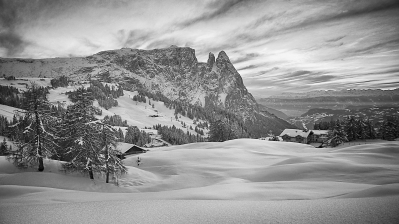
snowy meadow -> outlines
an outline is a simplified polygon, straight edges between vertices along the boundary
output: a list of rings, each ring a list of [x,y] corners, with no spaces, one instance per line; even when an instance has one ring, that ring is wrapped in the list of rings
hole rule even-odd
[[[219,143],[198,143],[162,148],[155,148],[146,153],[127,157],[124,161],[128,171],[118,180],[119,187],[111,183],[105,184],[103,176],[96,176],[93,181],[81,174],[64,172],[59,161],[45,160],[45,172],[38,172],[34,169],[19,170],[4,157],[0,157],[0,197],[1,223],[69,223],[73,222],[96,223],[267,223],[359,223],[372,222],[395,223],[399,218],[399,146],[399,142],[385,142],[341,148],[326,148],[320,149],[297,143],[274,142],[249,139],[240,139]],[[137,164],[137,156],[141,157],[141,164]]]

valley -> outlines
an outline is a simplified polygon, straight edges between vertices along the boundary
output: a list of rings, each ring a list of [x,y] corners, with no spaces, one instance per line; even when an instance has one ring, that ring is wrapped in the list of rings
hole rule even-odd
[[[289,93],[258,99],[258,102],[263,105],[283,112],[291,117],[297,117],[307,112],[308,110],[316,108],[340,110],[344,110],[348,108],[352,108],[356,107],[361,108],[384,107],[399,107],[399,89],[387,90],[354,90],[326,91],[316,91],[301,93]]]
[[[324,122],[328,122],[332,120],[344,120],[349,116],[353,116],[357,118],[368,119],[378,127],[387,116],[399,116],[399,89],[387,90],[353,90],[329,91],[316,91],[301,93],[287,93],[260,99],[258,100],[261,105],[282,112],[288,117],[284,118],[290,123],[301,129],[305,128],[309,129],[313,129],[315,123]]]
[[[371,121],[373,125],[377,127],[381,126],[382,123],[386,117],[392,117],[399,116],[399,107],[391,106],[387,106],[385,107],[365,107],[349,107],[343,110],[325,109],[316,108],[308,110],[307,112],[297,117],[289,118],[290,123],[295,125],[299,128],[303,128],[304,126],[308,129],[314,129],[314,123],[327,122],[338,119],[342,121],[346,120],[347,118],[351,116]]]

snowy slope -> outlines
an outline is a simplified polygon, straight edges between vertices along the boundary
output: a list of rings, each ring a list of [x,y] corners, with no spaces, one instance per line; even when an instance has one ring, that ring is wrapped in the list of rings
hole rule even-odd
[[[33,82],[41,86],[51,86],[50,81],[52,80],[49,78],[35,78],[25,77],[23,78],[18,78],[15,80],[9,80],[2,78],[0,78],[0,85],[5,86],[12,86],[21,90],[25,90],[26,89],[26,85],[30,85]]]
[[[99,117],[102,118],[107,115],[111,116],[115,114],[120,115],[123,120],[127,120],[127,124],[136,126],[140,128],[149,127],[158,124],[169,126],[176,126],[184,131],[188,131],[193,134],[196,134],[195,131],[189,129],[190,124],[194,129],[196,125],[193,124],[193,120],[183,116],[182,115],[177,122],[174,115],[174,110],[169,109],[165,106],[163,102],[159,101],[154,101],[151,99],[151,104],[154,104],[154,109],[148,102],[149,100],[147,96],[146,99],[147,103],[137,102],[132,100],[133,96],[138,95],[138,92],[124,91],[124,96],[122,96],[117,99],[118,103],[118,107],[113,107],[108,110],[103,109],[103,114]],[[183,121],[187,126],[185,129],[180,122]],[[149,117],[152,115],[157,115],[160,117]],[[99,106],[97,102],[95,102],[95,106]]]
[[[169,126],[174,126],[183,130],[184,131],[188,131],[192,134],[196,134],[196,131],[189,129],[190,125],[194,129],[196,125],[193,124],[193,120],[183,116],[179,117],[177,122],[174,115],[174,110],[168,109],[163,102],[151,100],[151,104],[154,104],[154,108],[148,104],[149,99],[146,96],[147,103],[136,102],[132,100],[133,96],[138,95],[138,91],[132,92],[128,91],[124,91],[124,96],[118,98],[118,107],[113,107],[107,110],[99,106],[97,101],[94,102],[94,105],[102,109],[103,113],[102,116],[98,116],[98,118],[102,118],[107,115],[111,116],[116,114],[121,116],[123,120],[127,120],[128,125],[133,125],[140,128],[151,127],[154,125],[159,124]],[[48,98],[50,102],[56,105],[60,103],[66,106],[72,103],[65,93],[69,91],[73,91],[82,86],[87,87],[87,85],[73,85],[75,86],[59,87],[55,89],[50,89],[49,92]],[[50,80],[45,78],[44,82],[37,78],[20,78],[22,79],[9,81],[2,79],[0,80],[0,84],[13,86],[21,90],[25,90],[25,84],[28,84],[32,81],[42,86],[50,86]],[[13,117],[13,111],[18,108],[8,107],[10,106],[0,105],[0,114],[10,119]],[[180,121],[182,121],[187,125],[184,129]],[[108,83],[103,83],[111,86],[116,84]],[[149,117],[152,115],[157,115],[160,117]],[[203,131],[207,133],[207,128]]]
[[[362,197],[380,195],[384,188],[371,191],[369,195],[365,194],[365,190],[381,186],[387,186],[387,195],[399,195],[399,190],[392,190],[390,186],[399,185],[399,178],[397,174],[399,170],[399,143],[383,143],[351,147],[336,150],[326,149],[317,149],[310,146],[300,144],[280,142],[272,142],[249,139],[241,139],[220,143],[197,143],[186,145],[155,149],[140,155],[141,165],[137,165],[137,156],[131,156],[124,160],[129,171],[119,179],[120,188],[109,190],[113,192],[142,192],[134,194],[115,195],[115,198],[144,199],[175,199],[252,200],[280,200],[303,199],[318,199],[336,197],[348,194],[353,196],[357,192],[363,192]],[[93,189],[87,181],[87,177],[81,177],[77,174],[66,174],[59,170],[60,165],[55,161],[47,160],[45,167],[45,173],[38,173],[33,169],[20,173],[7,161],[3,158],[0,162],[0,185],[36,186],[83,191],[106,191],[106,189]],[[103,177],[97,176],[94,183],[102,187]],[[99,193],[98,198],[106,197]],[[78,191],[74,195],[81,195]],[[64,198],[60,195],[55,197]]]
[[[59,162],[46,160],[44,174],[34,170],[18,171],[4,157],[0,158],[0,209],[14,215],[15,211],[24,212],[36,223],[51,220],[55,222],[71,222],[75,221],[93,223],[108,220],[127,222],[140,219],[145,223],[169,223],[206,222],[231,223],[234,219],[244,223],[263,223],[272,221],[285,223],[336,222],[350,223],[377,222],[391,223],[398,218],[399,198],[399,142],[390,142],[335,149],[318,149],[302,144],[263,141],[250,139],[242,139],[219,143],[200,143],[156,149],[140,155],[142,162],[138,167],[136,162],[137,156],[128,157],[125,161],[129,171],[119,181],[120,187],[104,183],[104,179],[98,175],[94,181],[77,174],[66,174],[58,170]],[[25,215],[20,216],[3,216],[0,221],[15,222],[23,222]],[[54,221],[55,214],[63,219]],[[74,214],[86,214],[78,217]],[[170,219],[164,219],[166,214]]]
[[[20,110],[20,109],[13,107],[8,106],[0,104],[0,115],[4,116],[5,117],[10,121],[12,121],[14,115],[16,111],[16,110]]]

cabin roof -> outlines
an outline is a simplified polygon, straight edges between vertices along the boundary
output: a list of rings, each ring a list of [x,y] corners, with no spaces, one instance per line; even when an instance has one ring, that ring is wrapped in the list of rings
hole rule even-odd
[[[312,130],[312,132],[316,135],[323,135],[321,134],[326,135],[328,134],[328,130]]]
[[[285,129],[279,136],[281,137],[285,135],[287,135],[291,137],[295,137],[299,135],[300,136],[304,138],[307,138],[310,133],[310,131],[305,131],[297,129]]]

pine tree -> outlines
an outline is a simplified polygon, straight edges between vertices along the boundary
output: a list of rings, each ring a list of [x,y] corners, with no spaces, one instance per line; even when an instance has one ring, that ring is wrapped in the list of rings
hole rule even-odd
[[[221,142],[237,138],[237,134],[236,134],[233,126],[228,124],[229,123],[221,120],[216,120],[212,122],[211,122],[210,126],[209,137],[209,141],[217,142]]]
[[[116,176],[126,172],[127,170],[122,161],[118,156],[122,153],[116,149],[117,141],[117,132],[111,127],[113,126],[108,125],[103,122],[97,122],[101,127],[101,145],[102,147],[100,161],[106,166],[103,169],[106,175],[106,183],[109,183],[109,175],[110,173]]]
[[[18,111],[18,115],[20,116],[19,121],[12,127],[17,129],[22,126],[19,125],[24,123],[22,134],[20,131],[15,140],[18,146],[16,152],[11,153],[8,157],[16,166],[21,167],[33,166],[38,165],[38,171],[42,172],[44,170],[43,157],[49,157],[57,153],[56,149],[58,146],[55,142],[56,137],[55,130],[58,119],[50,115],[50,109],[51,105],[48,101],[47,96],[48,90],[33,83],[32,83],[23,94],[24,99],[22,111]]]
[[[363,119],[359,119],[357,122],[357,136],[361,139],[363,140],[368,138],[370,137],[367,131],[367,125],[364,121]]]
[[[390,117],[386,117],[383,122],[382,127],[381,125],[380,131],[382,139],[390,141],[396,140],[394,139],[399,136],[396,135],[396,133],[397,125],[394,118]]]
[[[370,120],[368,119],[366,122],[366,131],[369,139],[375,139],[377,136],[376,131],[375,133],[374,127]]]
[[[118,136],[119,134],[118,141],[120,142],[124,142],[124,138],[125,140],[123,132],[121,128],[119,128],[118,131]]]
[[[334,121],[335,125],[329,130],[328,134],[328,138],[327,142],[332,146],[334,147],[337,146],[342,143],[348,141],[347,136],[345,132],[344,127],[338,119],[335,123]]]
[[[93,97],[90,92],[80,87],[76,92],[76,103],[72,105],[68,106],[63,122],[63,126],[64,146],[66,150],[64,153],[69,160],[69,163],[65,164],[64,167],[69,170],[76,171],[88,172],[90,179],[94,179],[94,172],[101,172],[101,166],[100,155],[101,145],[100,130],[96,127],[95,109],[93,105]]]
[[[353,116],[349,116],[351,117],[348,117],[345,123],[345,133],[346,131],[348,141],[353,141],[357,139],[358,139],[358,131],[357,122]]]
[[[7,150],[8,150],[6,138],[4,136],[2,143],[0,145],[0,156],[5,155],[7,155]]]

